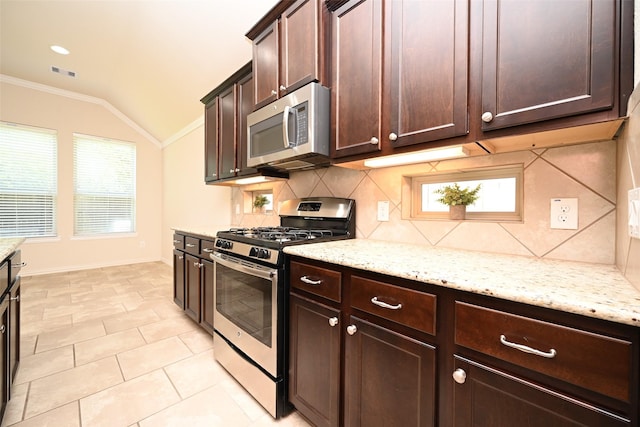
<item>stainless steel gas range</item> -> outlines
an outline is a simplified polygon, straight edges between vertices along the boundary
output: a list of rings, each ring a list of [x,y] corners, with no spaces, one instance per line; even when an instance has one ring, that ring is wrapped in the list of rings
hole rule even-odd
[[[279,214],[281,223],[279,227],[241,228],[218,232],[215,243],[215,251],[211,256],[214,262],[214,353],[216,360],[232,374],[273,417],[278,418],[288,412],[287,386],[288,354],[288,274],[282,250],[287,245],[314,243],[355,237],[355,201],[350,199],[321,197],[288,200],[281,205]]]

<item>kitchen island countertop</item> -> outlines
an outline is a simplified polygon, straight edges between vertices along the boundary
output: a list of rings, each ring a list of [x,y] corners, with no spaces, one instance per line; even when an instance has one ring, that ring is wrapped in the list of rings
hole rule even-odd
[[[13,253],[25,240],[25,238],[18,237],[14,238],[0,238],[0,261],[4,260],[7,257]]]
[[[353,268],[499,298],[640,327],[640,291],[629,282],[614,265],[597,264],[478,252],[364,239],[350,239],[330,242],[288,246],[283,251],[288,254]]]

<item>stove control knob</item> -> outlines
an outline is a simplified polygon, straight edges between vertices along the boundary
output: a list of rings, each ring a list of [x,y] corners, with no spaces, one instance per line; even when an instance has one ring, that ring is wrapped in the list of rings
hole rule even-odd
[[[259,257],[259,249],[255,247],[251,247],[249,252],[249,256],[252,257]]]
[[[270,251],[269,251],[265,249],[260,249],[258,254],[258,258],[265,259],[269,259],[270,257]]]
[[[225,241],[223,242],[224,246],[222,246],[226,249],[232,249],[233,245],[233,243],[229,241]]]

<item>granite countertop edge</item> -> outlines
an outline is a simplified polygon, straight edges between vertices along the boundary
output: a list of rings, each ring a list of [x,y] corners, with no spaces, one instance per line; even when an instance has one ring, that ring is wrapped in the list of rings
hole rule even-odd
[[[15,251],[26,239],[22,237],[16,237],[14,238],[0,238],[0,262],[1,262]]]
[[[640,291],[633,286],[614,265],[598,264],[479,252],[364,239],[351,239],[329,242],[288,246],[283,249],[287,254],[444,287],[567,312],[619,323],[640,327]]]
[[[222,230],[228,229],[230,227],[222,225],[218,227],[214,226],[208,227],[169,227],[174,231],[180,233],[184,233],[189,234],[215,239],[217,231]]]

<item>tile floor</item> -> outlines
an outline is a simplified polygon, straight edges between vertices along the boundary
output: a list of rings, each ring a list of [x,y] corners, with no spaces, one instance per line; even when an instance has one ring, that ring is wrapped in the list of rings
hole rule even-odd
[[[162,262],[122,266],[22,278],[21,361],[3,421],[2,426],[29,427],[33,426],[86,427],[237,426],[255,427],[262,426],[301,427],[309,425],[295,412],[277,422],[213,359],[212,337],[190,319],[172,302],[172,269]]]

